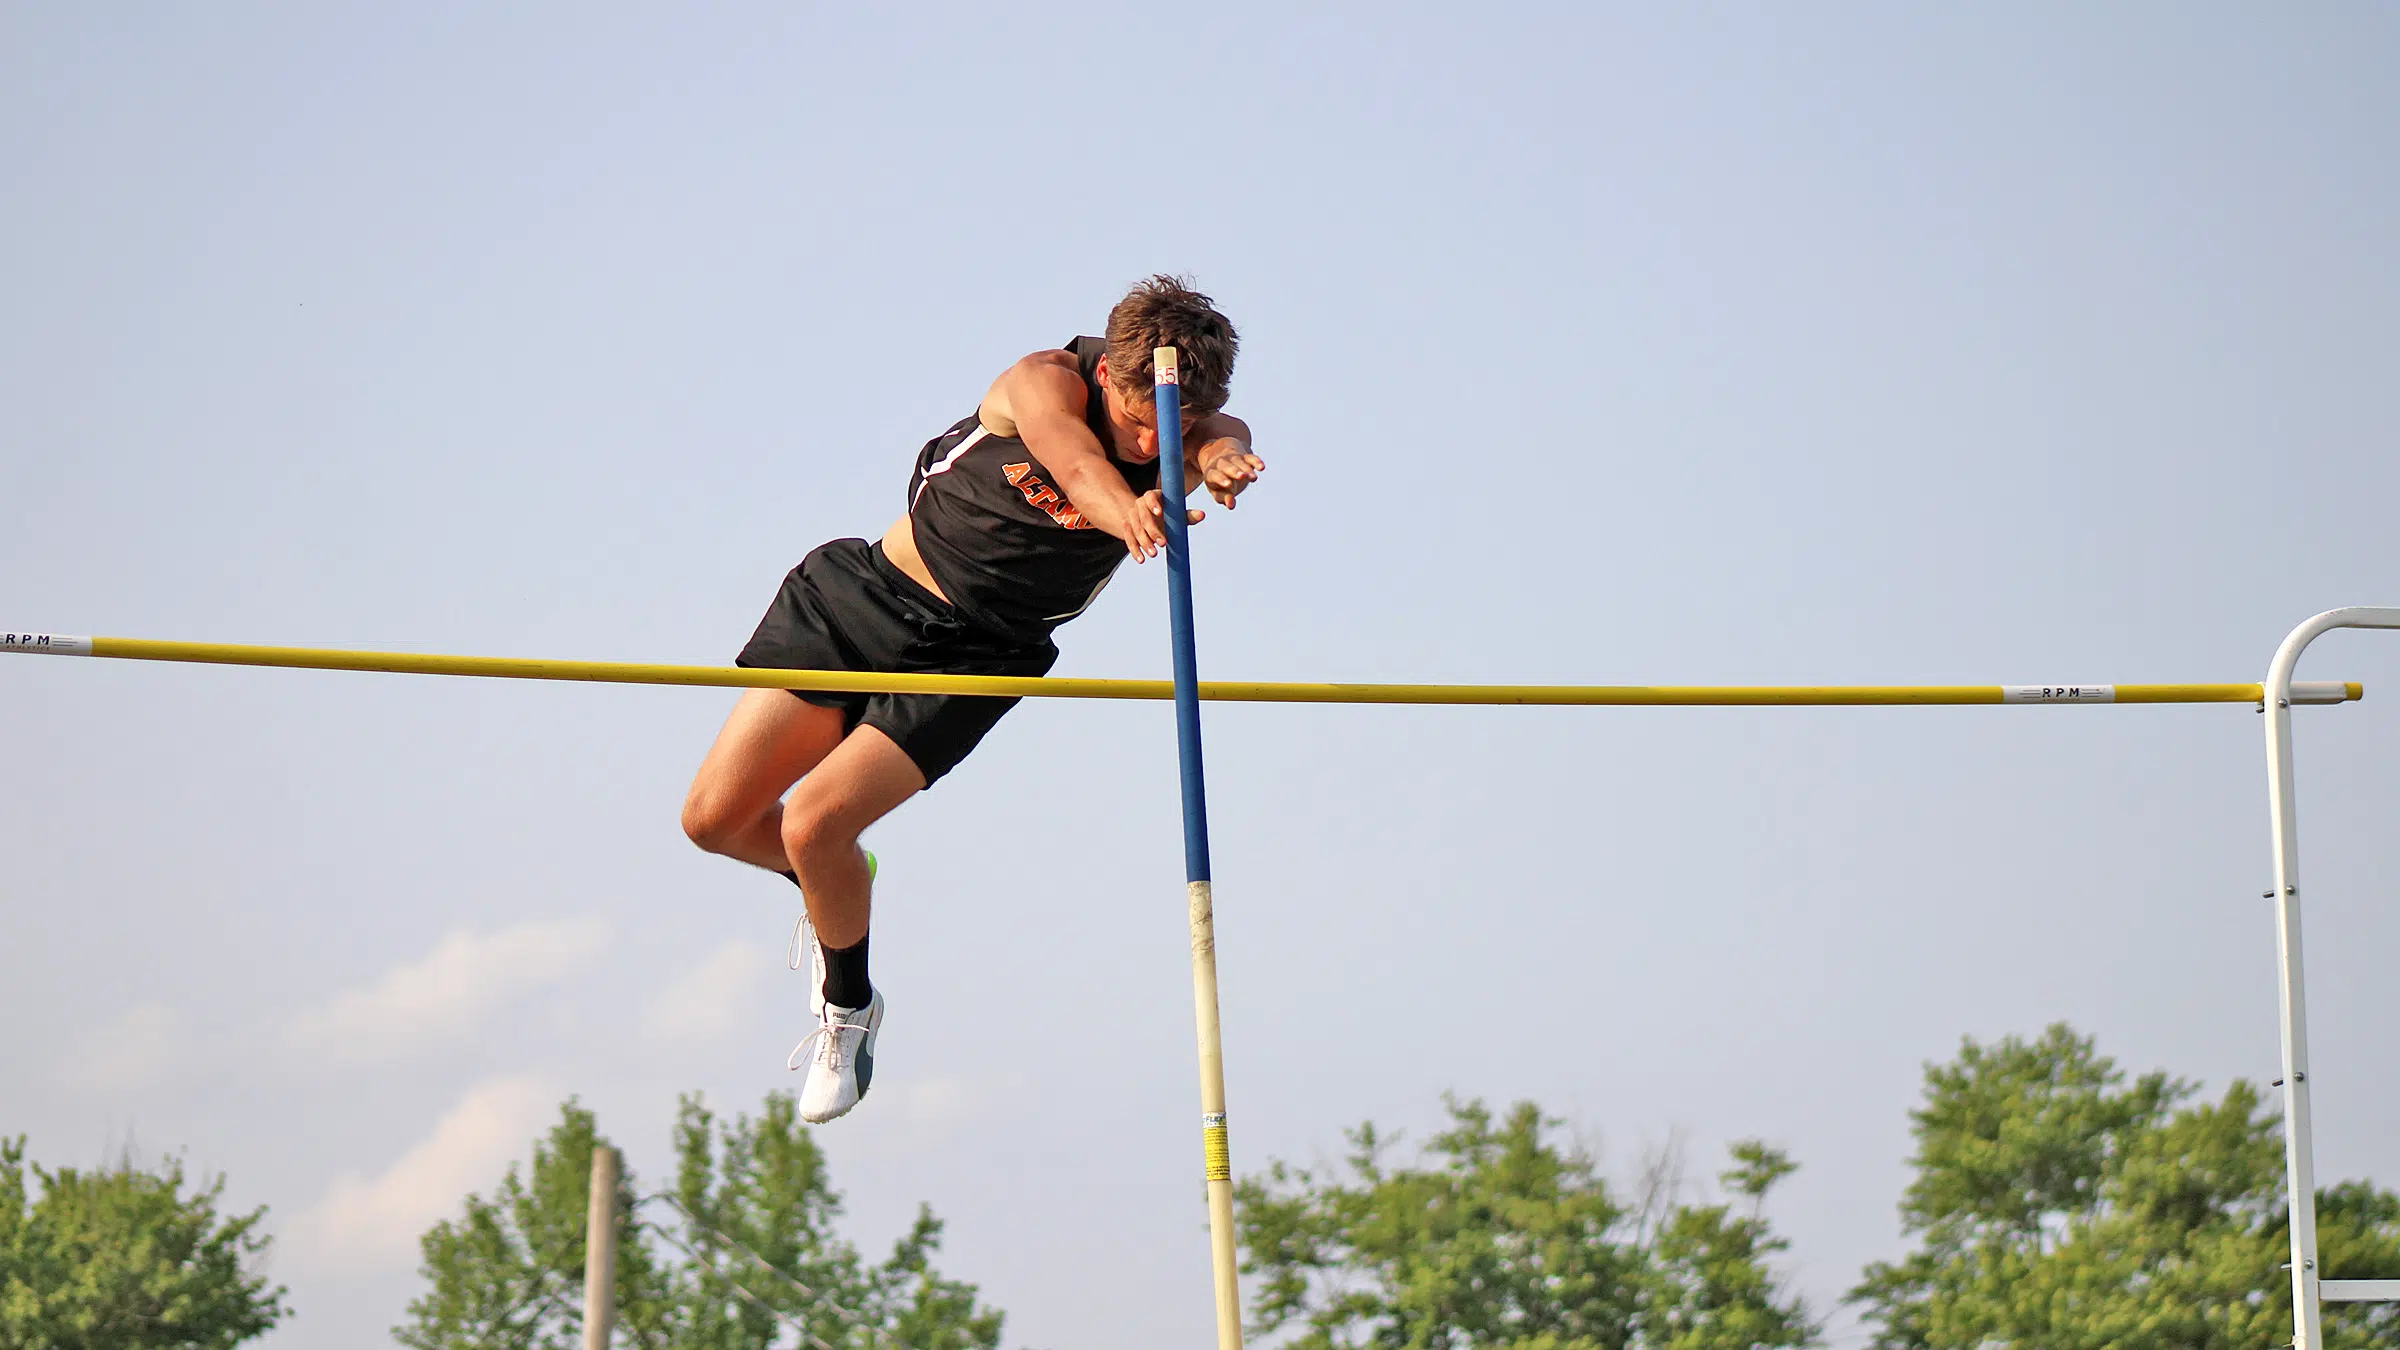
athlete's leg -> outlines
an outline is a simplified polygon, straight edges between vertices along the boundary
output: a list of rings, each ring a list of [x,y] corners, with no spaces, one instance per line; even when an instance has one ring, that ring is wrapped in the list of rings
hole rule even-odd
[[[815,704],[778,688],[745,691],[698,770],[682,810],[683,829],[694,843],[705,850],[778,872],[791,868],[783,840],[783,793],[828,757],[844,741],[841,709]]]
[[[922,789],[927,781],[915,762],[879,727],[861,724],[794,787],[784,807],[782,833],[787,855],[799,878],[822,960],[822,998],[815,1001],[819,1026],[794,1054],[808,1057],[796,1107],[803,1119],[819,1124],[845,1114],[862,1098],[872,1081],[876,1037],[884,1014],[885,998],[868,982],[866,964],[872,870],[857,840],[867,827]]]
[[[798,877],[818,940],[827,948],[850,949],[867,936],[870,916],[870,872],[858,839],[866,828],[927,786],[921,769],[885,732],[871,725],[860,725],[798,781],[784,805],[781,818],[781,850]]]

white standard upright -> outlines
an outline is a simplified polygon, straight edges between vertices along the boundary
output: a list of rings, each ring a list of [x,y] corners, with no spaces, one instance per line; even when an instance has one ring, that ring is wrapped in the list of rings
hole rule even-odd
[[[2294,670],[2303,652],[2318,636],[2338,628],[2400,629],[2400,607],[2350,607],[2319,613],[2291,632],[2277,651],[2262,690],[2266,727],[2274,888],[2267,894],[2275,903],[2280,966],[2281,1055],[2296,1350],[2323,1350],[2320,1301],[2400,1301],[2400,1278],[2321,1281],[2317,1261],[2309,1071],[2307,1054],[2293,756],[2290,721]]]

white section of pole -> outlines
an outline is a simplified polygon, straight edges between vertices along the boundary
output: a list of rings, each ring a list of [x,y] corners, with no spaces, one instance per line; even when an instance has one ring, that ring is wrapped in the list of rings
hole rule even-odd
[[[2115,686],[2108,684],[2059,684],[2055,685],[2002,685],[2002,703],[2007,704],[2108,703],[2115,703]]]
[[[1187,886],[1203,1118],[1204,1174],[1209,1215],[1219,1350],[1240,1350],[1243,1344],[1221,1037],[1220,1011],[1214,941],[1212,883],[1194,880]]]
[[[2337,681],[2294,681],[2290,688],[2290,701],[2292,705],[2332,705],[2350,701],[2350,694],[2346,683]]]
[[[2343,627],[2400,629],[2400,608],[2351,607],[2319,613],[2292,631],[2278,648],[2263,686],[2270,794],[2270,821],[2279,962],[2282,1079],[2294,1312],[2294,1350],[2322,1350],[2321,1289],[2317,1260],[2313,1162],[2297,847],[2296,798],[2290,717],[2293,695],[2292,676],[2302,653],[2319,635]]]
[[[93,655],[93,639],[88,636],[36,633],[0,632],[0,652],[86,656]]]
[[[616,1260],[616,1205],[620,1166],[617,1150],[602,1144],[593,1149],[587,1217],[587,1248],[585,1268],[583,1350],[609,1350],[615,1314],[614,1283]]]

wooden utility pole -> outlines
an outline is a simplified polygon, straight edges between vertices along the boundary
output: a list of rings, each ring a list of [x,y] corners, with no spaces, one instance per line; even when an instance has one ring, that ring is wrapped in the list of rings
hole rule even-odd
[[[591,1184],[587,1215],[587,1249],[585,1273],[583,1350],[609,1350],[615,1311],[613,1294],[616,1250],[616,1194],[620,1171],[619,1154],[605,1144],[594,1148],[591,1169]]]

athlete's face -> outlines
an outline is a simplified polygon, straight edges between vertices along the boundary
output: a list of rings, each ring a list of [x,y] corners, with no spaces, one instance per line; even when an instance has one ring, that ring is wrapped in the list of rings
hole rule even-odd
[[[1118,458],[1133,463],[1149,463],[1159,456],[1155,401],[1151,399],[1127,394],[1109,376],[1104,356],[1098,372],[1108,402],[1108,419],[1116,443],[1111,449]],[[1181,419],[1181,428],[1187,436],[1199,418],[1196,413],[1185,409]]]

